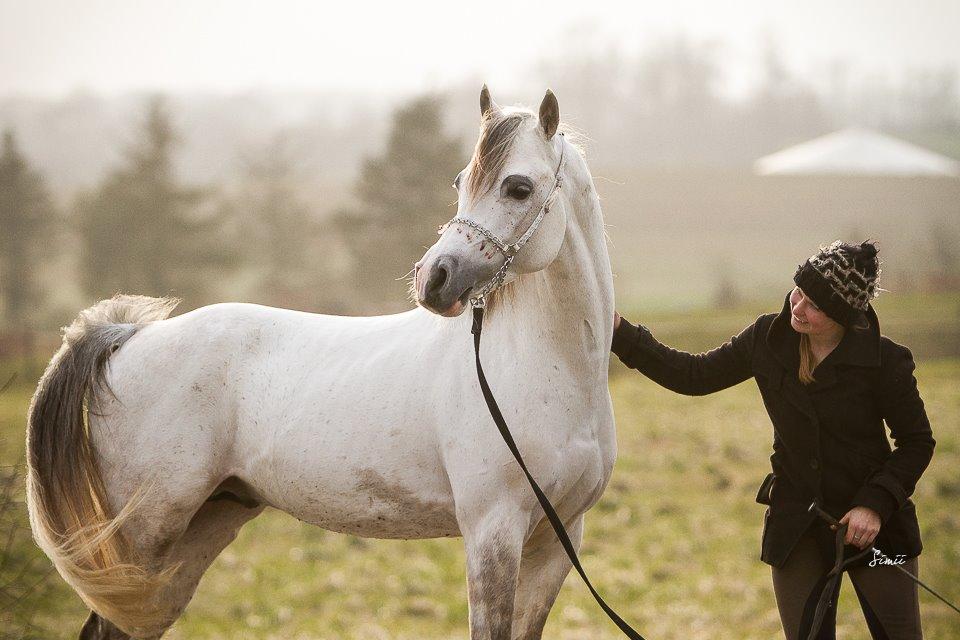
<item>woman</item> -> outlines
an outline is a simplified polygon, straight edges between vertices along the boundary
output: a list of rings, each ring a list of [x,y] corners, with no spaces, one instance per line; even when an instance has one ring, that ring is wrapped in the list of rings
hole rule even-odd
[[[909,498],[932,456],[935,444],[913,373],[915,366],[910,350],[882,336],[870,300],[877,295],[880,270],[875,244],[850,245],[839,241],[813,255],[794,273],[795,288],[787,295],[780,313],[763,315],[727,343],[707,353],[695,355],[674,350],[658,342],[645,327],[632,325],[615,313],[612,351],[625,363],[668,389],[691,396],[712,393],[754,377],[774,428],[772,471],[762,484],[755,500],[766,506],[760,559],[771,566],[775,596],[787,639],[801,638],[801,627],[808,628],[813,614],[807,598],[835,562],[834,529],[808,510],[813,500],[847,527],[843,557],[850,557],[873,546],[916,576],[922,544],[914,504]],[[910,639],[921,638],[917,585],[894,566],[877,564],[869,551],[848,569],[873,638]],[[834,638],[839,579],[818,638]],[[884,419],[896,443],[892,452],[883,426]]]

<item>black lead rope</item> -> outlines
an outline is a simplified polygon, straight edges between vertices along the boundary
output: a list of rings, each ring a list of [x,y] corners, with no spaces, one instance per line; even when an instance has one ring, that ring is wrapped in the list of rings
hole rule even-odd
[[[832,568],[816,582],[811,591],[801,617],[799,637],[808,640],[815,640],[818,636],[828,610],[832,605],[834,596],[842,578],[842,574],[850,565],[871,553],[872,549],[866,549],[848,558],[844,558],[844,544],[848,525],[842,525],[828,514],[820,509],[815,500],[807,511],[816,511],[819,516],[831,524],[838,527],[834,539],[835,562]]]
[[[837,527],[835,538],[835,565],[815,585],[808,598],[800,628],[800,637],[813,640],[817,637],[828,609],[831,605],[832,597],[837,588],[843,572],[853,563],[870,553],[878,555],[883,559],[889,559],[873,545],[849,558],[844,558],[845,539],[848,525],[842,524],[814,501],[807,509],[831,525]],[[908,571],[899,565],[891,563],[890,565],[897,569],[958,613],[960,609]]]
[[[604,611],[625,635],[632,640],[645,640],[607,604],[592,585],[578,558],[573,545],[556,511],[529,471],[524,461],[487,382],[480,361],[480,342],[484,310],[479,305],[473,308],[473,324],[471,332],[474,338],[478,379],[490,413],[508,447],[520,466],[570,560],[593,596]]]

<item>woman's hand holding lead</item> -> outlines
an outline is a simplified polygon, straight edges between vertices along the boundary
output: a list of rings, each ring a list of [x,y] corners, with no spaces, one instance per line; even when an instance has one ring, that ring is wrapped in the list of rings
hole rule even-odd
[[[840,524],[848,524],[845,540],[845,544],[853,545],[861,549],[865,549],[872,545],[881,527],[881,518],[877,512],[867,507],[856,506],[845,514],[840,520]]]

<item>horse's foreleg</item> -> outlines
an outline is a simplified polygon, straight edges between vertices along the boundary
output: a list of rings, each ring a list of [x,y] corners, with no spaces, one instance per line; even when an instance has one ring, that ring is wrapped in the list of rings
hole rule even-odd
[[[516,620],[514,626],[513,640],[540,640],[549,614],[562,585],[572,566],[569,559],[548,522],[544,520],[543,527],[534,534],[524,547],[520,566],[519,581],[515,602]],[[575,549],[579,552],[583,528],[583,514],[565,525]]]
[[[506,514],[501,511],[494,511],[468,526],[460,525],[464,535],[467,560],[467,575],[470,618],[470,640],[511,640],[515,596],[526,521],[519,512]]]

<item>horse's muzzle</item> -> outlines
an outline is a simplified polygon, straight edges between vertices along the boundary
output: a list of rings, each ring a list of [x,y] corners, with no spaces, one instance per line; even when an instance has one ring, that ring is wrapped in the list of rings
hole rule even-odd
[[[446,317],[452,317],[460,315],[466,307],[467,301],[476,281],[476,275],[467,273],[472,269],[463,269],[455,256],[441,255],[416,268],[415,285],[418,304],[433,312]]]

